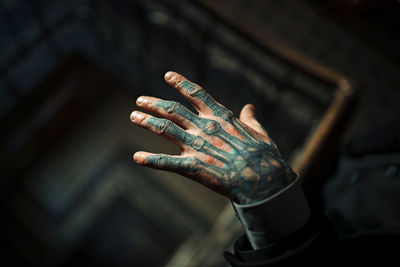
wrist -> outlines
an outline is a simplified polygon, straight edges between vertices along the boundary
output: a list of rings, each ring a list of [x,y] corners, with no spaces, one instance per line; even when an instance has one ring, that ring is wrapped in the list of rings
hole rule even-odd
[[[290,167],[287,167],[281,172],[270,175],[264,178],[265,182],[261,183],[258,181],[254,182],[247,180],[242,188],[234,190],[232,196],[232,201],[240,205],[247,205],[261,202],[275,195],[283,190],[289,186],[296,181],[297,175],[292,171]]]

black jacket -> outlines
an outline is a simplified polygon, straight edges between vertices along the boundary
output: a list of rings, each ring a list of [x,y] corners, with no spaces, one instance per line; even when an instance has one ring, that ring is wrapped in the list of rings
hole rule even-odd
[[[359,234],[338,240],[332,227],[329,222],[324,216],[314,217],[300,230],[280,242],[271,244],[261,249],[255,251],[251,249],[250,245],[245,236],[243,236],[235,243],[234,250],[234,255],[229,252],[224,252],[225,259],[233,266],[300,266],[314,264],[319,264],[317,266],[340,266],[354,264],[358,266],[361,264],[377,264],[377,266],[400,266],[400,229],[390,229]]]

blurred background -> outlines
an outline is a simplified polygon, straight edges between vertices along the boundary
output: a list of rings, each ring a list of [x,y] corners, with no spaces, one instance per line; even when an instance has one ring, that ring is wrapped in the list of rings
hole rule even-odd
[[[165,71],[173,70],[204,86],[215,98],[238,114],[243,104],[252,103],[257,107],[257,116],[279,147],[285,158],[293,164],[301,157],[306,145],[332,106],[337,92],[345,81],[355,102],[345,102],[352,108],[340,110],[340,119],[351,122],[339,127],[340,133],[335,143],[336,148],[353,137],[397,117],[400,110],[400,74],[399,1],[279,1],[241,0],[227,1],[195,0],[1,0],[0,5],[0,76],[1,228],[1,262],[6,266],[74,266],[80,264],[94,266],[226,266],[222,256],[223,250],[230,250],[241,229],[228,200],[191,181],[177,175],[143,168],[131,161],[136,150],[177,153],[178,149],[168,142],[133,125],[129,120],[129,113],[135,109],[135,99],[140,95],[152,95],[189,104],[163,82]]]

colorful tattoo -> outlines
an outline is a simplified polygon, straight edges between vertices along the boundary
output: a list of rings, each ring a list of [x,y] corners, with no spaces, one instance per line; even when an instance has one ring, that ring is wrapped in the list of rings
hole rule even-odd
[[[178,84],[191,97],[201,101],[212,111],[213,117],[205,118],[196,115],[177,102],[160,100],[154,104],[166,113],[177,115],[193,123],[199,129],[198,134],[192,134],[181,128],[169,120],[151,117],[146,120],[147,124],[155,128],[158,133],[167,136],[196,151],[194,156],[178,157],[160,154],[146,157],[146,165],[156,168],[175,171],[196,180],[208,187],[229,197],[239,204],[248,204],[264,200],[288,186],[296,179],[296,175],[281,156],[276,146],[267,136],[263,136],[246,125],[234,116],[232,112],[217,102],[200,86],[184,80]]]

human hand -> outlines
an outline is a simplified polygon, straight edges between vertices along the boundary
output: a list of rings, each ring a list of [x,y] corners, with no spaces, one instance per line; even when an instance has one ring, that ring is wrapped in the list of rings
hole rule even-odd
[[[181,147],[181,155],[156,154],[142,151],[134,153],[134,160],[139,164],[153,168],[175,172],[192,179],[221,194],[230,198],[238,204],[249,204],[264,200],[286,187],[296,179],[296,175],[281,156],[276,146],[269,137],[267,133],[256,120],[254,106],[250,104],[245,105],[240,114],[240,119],[236,118],[232,112],[212,98],[201,86],[191,82],[181,75],[174,72],[166,72],[165,77],[166,82],[186,97],[200,114],[195,114],[177,102],[158,99],[154,97],[142,96],[138,98],[136,104],[143,109],[161,116],[165,118],[158,118],[139,111],[132,112],[130,118],[134,123],[166,138]]]

